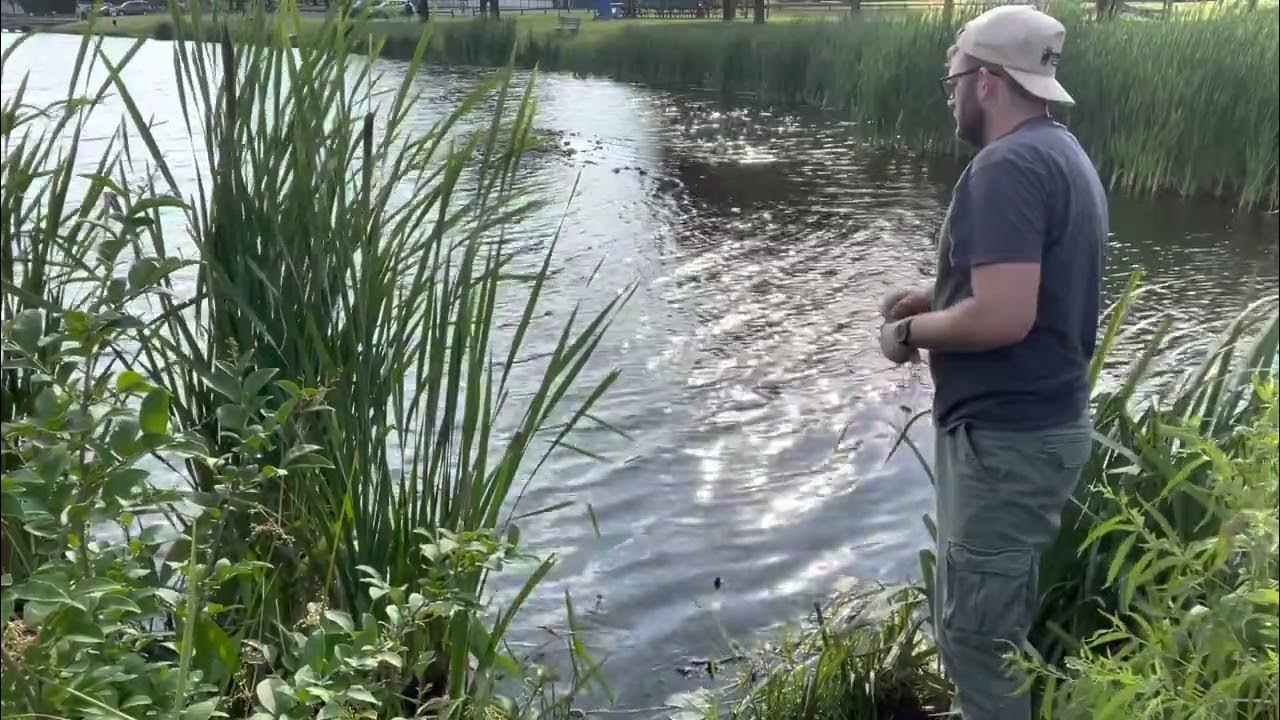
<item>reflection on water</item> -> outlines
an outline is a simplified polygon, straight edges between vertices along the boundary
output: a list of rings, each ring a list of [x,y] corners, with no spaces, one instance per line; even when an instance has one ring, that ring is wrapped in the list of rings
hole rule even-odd
[[[624,373],[598,414],[632,436],[628,441],[599,430],[585,442],[609,455],[606,464],[568,455],[557,458],[524,499],[525,510],[571,499],[594,508],[601,530],[597,538],[583,509],[529,518],[522,530],[535,553],[558,552],[560,565],[527,606],[521,638],[534,648],[551,640],[539,626],[563,626],[563,590],[575,595],[592,649],[607,657],[611,684],[623,708],[649,707],[708,678],[678,671],[695,658],[725,656],[728,637],[743,640],[777,622],[796,619],[838,587],[857,582],[902,580],[915,574],[917,550],[929,540],[919,518],[932,504],[928,481],[908,453],[885,462],[897,422],[929,403],[928,375],[922,368],[891,368],[874,349],[878,299],[889,287],[927,281],[932,269],[932,246],[958,166],[875,149],[858,141],[847,124],[819,114],[744,107],[605,81],[544,75],[538,80],[539,127],[557,131],[571,154],[530,157],[524,187],[555,202],[510,234],[533,249],[543,247],[564,215],[559,249],[562,269],[547,294],[552,320],[564,317],[577,301],[591,307],[634,280],[639,287],[594,364],[594,373],[618,366]],[[1170,200],[1143,203],[1115,198],[1106,290],[1113,296],[1136,266],[1156,285],[1137,312],[1176,311],[1180,326],[1204,337],[1252,299],[1277,296],[1277,217],[1234,213],[1220,206]],[[168,123],[156,134],[180,173],[191,174],[190,146],[171,92],[167,45],[149,42],[126,75],[145,111]],[[419,78],[426,93],[409,122],[424,131],[476,84],[479,71],[437,70]],[[76,39],[48,35],[29,42],[4,69],[3,90],[7,97],[36,57],[73,53]],[[65,92],[65,78],[45,75],[27,87],[33,103],[48,102]],[[923,426],[915,435],[926,453],[932,444]],[[590,290],[582,285],[604,259]],[[563,209],[576,179],[579,194]],[[391,83],[401,66],[386,64]]]

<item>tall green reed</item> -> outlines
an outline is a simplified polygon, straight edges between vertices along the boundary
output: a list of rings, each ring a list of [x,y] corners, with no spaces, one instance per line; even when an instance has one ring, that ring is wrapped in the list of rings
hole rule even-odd
[[[286,23],[205,14],[195,1],[184,16],[172,9],[173,64],[184,124],[198,148],[194,171],[182,176],[120,72],[140,46],[114,59],[87,37],[79,55],[108,74],[98,93],[113,92],[124,108],[133,162],[153,170],[145,187],[122,187],[104,174],[93,182],[117,191],[123,214],[147,216],[146,232],[132,235],[132,253],[161,263],[182,253],[170,232],[179,217],[199,258],[194,294],[181,296],[166,278],[132,347],[112,359],[173,391],[171,410],[180,426],[199,430],[213,449],[226,449],[239,421],[226,406],[265,391],[294,411],[302,403],[309,419],[272,465],[302,464],[319,482],[278,474],[247,502],[292,536],[309,538],[293,568],[278,567],[260,587],[238,587],[215,599],[235,614],[238,638],[269,637],[306,614],[308,604],[342,609],[358,630],[384,602],[424,583],[437,583],[451,602],[431,609],[406,638],[404,674],[421,697],[448,697],[452,713],[481,712],[497,689],[495,676],[517,670],[503,640],[521,606],[555,562],[545,557],[496,615],[483,604],[489,575],[519,553],[519,497],[553,452],[575,451],[574,431],[619,376],[587,366],[628,292],[608,291],[599,307],[549,321],[542,302],[554,262],[555,236],[532,256],[509,241],[508,230],[542,201],[514,189],[536,109],[532,83],[513,89],[510,70],[499,72],[428,129],[411,130],[408,121],[424,87],[418,78],[430,37],[423,35],[402,78],[392,82],[377,73],[378,41],[341,13],[301,39],[285,31]],[[50,194],[50,210],[36,209],[6,182],[6,253],[35,259],[80,253],[69,241],[43,255],[23,246],[22,222],[64,222],[65,187]],[[58,152],[75,152],[79,124],[69,147],[61,126],[47,131],[39,154],[24,165],[6,163],[6,173],[41,172]],[[68,285],[58,280],[24,292],[30,269],[6,280],[6,313]],[[246,513],[209,542],[232,544],[251,535]],[[193,488],[206,493],[221,481],[204,467],[190,464]],[[109,150],[103,166],[122,170],[125,161]],[[61,181],[71,172],[69,160],[48,177]],[[578,680],[591,680],[597,671],[588,659]],[[102,189],[96,186],[81,207],[93,208]],[[533,340],[549,339],[545,352],[533,357]],[[240,552],[253,559],[252,543],[244,541]]]
[[[1260,301],[1236,317],[1204,352],[1201,361],[1165,395],[1140,399],[1156,359],[1172,350],[1166,324],[1159,325],[1119,382],[1108,388],[1096,384],[1136,299],[1137,275],[1127,290],[1111,309],[1093,366],[1096,452],[1084,469],[1080,488],[1064,513],[1061,534],[1041,559],[1041,608],[1032,633],[1033,642],[1046,661],[1056,663],[1078,647],[1081,641],[1111,622],[1107,616],[1130,612],[1135,592],[1158,575],[1159,569],[1141,566],[1131,543],[1105,533],[1122,513],[1118,491],[1145,504],[1151,522],[1168,526],[1179,540],[1190,543],[1216,535],[1225,519],[1214,513],[1212,467],[1206,465],[1186,466],[1176,461],[1189,447],[1182,428],[1191,427],[1229,453],[1238,449],[1238,428],[1253,426],[1268,408],[1252,387],[1276,376],[1280,317],[1269,299]]]
[[[524,357],[554,254],[554,237],[532,272],[516,280],[519,261],[505,231],[538,203],[512,190],[535,109],[531,78],[521,95],[511,92],[509,70],[472,93],[452,114],[418,136],[404,126],[422,90],[416,80],[430,37],[424,34],[401,81],[380,98],[371,93],[381,82],[371,64],[351,58],[353,49],[377,56],[377,40],[360,41],[341,18],[293,51],[278,27],[250,25],[238,41],[199,46],[201,27],[193,25],[193,44],[177,44],[181,91],[197,98],[212,183],[208,197],[197,199],[193,238],[202,251],[209,323],[211,341],[179,343],[185,353],[213,363],[213,353],[230,346],[252,355],[252,365],[280,369],[285,376],[325,389],[328,422],[316,426],[311,439],[334,464],[322,485],[287,489],[285,514],[319,539],[316,555],[325,562],[321,596],[357,612],[367,610],[367,567],[392,586],[413,580],[438,546],[486,532],[518,532],[503,515],[551,452],[562,447],[618,375],[610,373],[578,391],[585,367],[626,294],[614,296],[594,313],[571,313],[530,388],[517,387],[513,372]],[[499,643],[520,604],[553,563],[545,559],[487,634],[475,613],[457,613],[427,624],[422,651],[435,654],[430,679],[447,682],[449,697],[469,696],[501,653]],[[455,567],[450,581],[462,596],[482,597],[489,569]],[[194,420],[208,404],[208,392],[197,386],[184,397]],[[499,312],[515,296],[517,323],[499,338]],[[471,112],[491,100],[494,114],[488,126],[466,127]]]
[[[1103,540],[1121,548],[1108,570],[1108,580],[1122,589],[1128,607],[1109,617],[1107,625],[1086,638],[1063,670],[1052,666],[1030,665],[1045,685],[1042,717],[1070,719],[1158,715],[1195,720],[1215,718],[1274,718],[1280,710],[1279,667],[1277,660],[1277,544],[1280,534],[1277,522],[1277,383],[1272,379],[1259,381],[1252,389],[1263,411],[1229,435],[1215,441],[1196,428],[1166,421],[1163,432],[1180,437],[1182,447],[1167,459],[1177,472],[1149,478],[1162,484],[1157,497],[1180,492],[1190,473],[1204,474],[1198,499],[1218,521],[1210,532],[1190,533],[1161,514],[1143,494],[1150,489],[1121,486],[1098,488],[1117,509],[1107,520],[1092,529],[1082,551]]]

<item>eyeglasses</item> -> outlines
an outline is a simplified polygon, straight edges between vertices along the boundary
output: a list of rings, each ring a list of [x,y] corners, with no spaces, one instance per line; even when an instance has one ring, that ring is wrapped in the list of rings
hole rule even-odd
[[[940,79],[940,83],[945,97],[949,100],[953,98],[960,78],[974,74],[984,69],[990,74],[996,77],[1004,77],[1000,72],[989,66],[985,65],[978,65],[978,66],[956,73],[947,76]]]

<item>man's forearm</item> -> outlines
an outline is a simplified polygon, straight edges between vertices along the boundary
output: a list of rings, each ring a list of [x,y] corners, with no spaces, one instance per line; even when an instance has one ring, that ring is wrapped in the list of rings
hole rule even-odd
[[[1016,343],[1022,338],[1008,330],[1008,323],[1002,322],[996,313],[985,312],[972,297],[943,310],[925,313],[911,318],[910,345],[918,349],[960,352],[984,352]]]

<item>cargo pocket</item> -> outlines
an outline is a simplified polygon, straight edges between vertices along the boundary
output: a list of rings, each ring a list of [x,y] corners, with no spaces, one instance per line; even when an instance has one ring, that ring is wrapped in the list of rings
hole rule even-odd
[[[944,631],[997,640],[1020,641],[1029,628],[1031,603],[1034,595],[1035,576],[1033,569],[1035,554],[1031,548],[1018,548],[999,550],[980,550],[952,541],[947,548],[946,594],[942,616]]]

